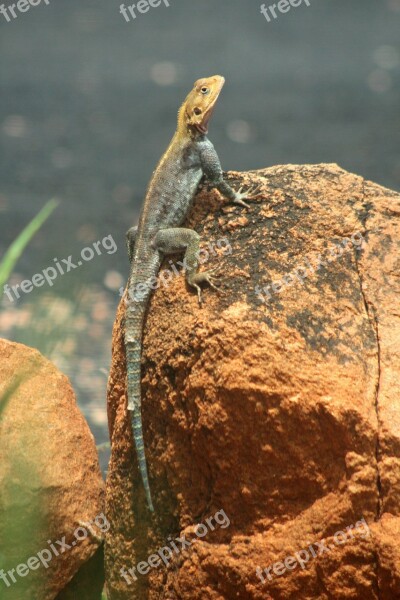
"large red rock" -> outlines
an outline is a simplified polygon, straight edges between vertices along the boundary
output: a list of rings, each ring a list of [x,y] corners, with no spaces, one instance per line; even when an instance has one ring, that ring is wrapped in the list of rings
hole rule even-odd
[[[215,191],[200,191],[189,223],[201,236],[210,258],[202,268],[222,267],[221,294],[206,288],[201,309],[194,293],[186,288],[183,277],[174,276],[153,295],[144,335],[142,373],[145,443],[156,512],[153,518],[146,508],[126,410],[124,353],[121,304],[115,325],[108,399],[112,453],[107,486],[108,517],[111,524],[106,543],[106,572],[110,600],[132,599],[203,600],[327,600],[336,599],[389,600],[400,598],[400,394],[399,231],[400,195],[332,165],[298,166],[288,165],[242,174],[228,173],[234,186],[260,184],[260,194],[249,210],[231,206]],[[163,547],[173,548],[170,536],[196,540],[182,550],[179,541],[168,559],[147,558]]]
[[[102,584],[101,538],[107,527],[103,503],[103,484],[93,437],[85,420],[77,407],[73,391],[67,378],[48,360],[31,348],[0,339],[0,570],[0,597],[6,600],[48,600],[72,598],[86,600],[100,600]],[[91,572],[90,583],[86,575]]]

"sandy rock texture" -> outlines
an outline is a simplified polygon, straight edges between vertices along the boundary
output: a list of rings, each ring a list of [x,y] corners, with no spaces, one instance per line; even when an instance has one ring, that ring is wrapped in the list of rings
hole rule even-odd
[[[17,343],[0,340],[0,570],[0,597],[5,600],[65,600],[69,599],[100,600],[103,576],[101,539],[104,519],[98,517],[104,512],[104,487],[100,471],[94,439],[85,420],[77,407],[73,391],[67,378],[48,360],[37,351]]]
[[[153,296],[145,329],[142,368],[144,430],[151,484],[156,512],[152,517],[146,508],[126,411],[124,350],[122,332],[123,304],[119,309],[114,330],[112,367],[109,380],[108,405],[112,453],[107,486],[107,512],[111,525],[106,542],[106,574],[110,599],[169,600],[329,600],[333,599],[386,600],[400,599],[400,279],[400,196],[332,164],[279,166],[252,172],[226,174],[232,185],[260,185],[259,193],[249,209],[232,206],[214,190],[201,189],[188,224],[204,239],[203,269],[221,266],[221,294],[205,288],[203,307],[167,260],[164,267],[170,270]]]

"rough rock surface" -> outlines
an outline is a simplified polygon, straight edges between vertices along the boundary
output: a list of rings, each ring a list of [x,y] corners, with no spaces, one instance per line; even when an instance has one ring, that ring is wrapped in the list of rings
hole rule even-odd
[[[106,574],[110,599],[221,600],[329,600],[334,599],[389,600],[400,598],[400,317],[399,305],[400,289],[400,196],[332,164],[279,166],[254,172],[227,174],[234,186],[260,184],[260,193],[249,209],[231,206],[215,191],[200,190],[189,222],[201,235],[210,257],[203,268],[222,267],[221,294],[206,288],[201,309],[181,276],[174,276],[153,295],[144,336],[142,413],[155,516],[147,513],[126,411],[124,351],[122,333],[122,302],[115,323],[108,406],[112,451],[107,487],[107,510],[111,525],[106,542]],[[167,565],[151,567],[137,564],[182,535],[196,541],[182,549],[179,541]],[[230,522],[229,527],[211,526],[201,538],[196,526],[222,509]],[[119,569],[136,567],[126,581]],[[214,254],[207,245],[219,246]]]
[[[100,471],[94,439],[85,420],[77,407],[74,394],[68,380],[53,364],[31,348],[0,339],[0,569],[5,569],[6,579],[0,579],[0,597],[5,600],[51,600],[68,597],[68,588],[72,586],[76,592],[74,598],[85,600],[100,599],[102,582],[101,551],[101,529],[94,524],[89,527],[85,525],[96,518],[101,527],[104,521],[98,518],[104,511],[104,487]],[[86,577],[87,565],[97,563],[97,574],[88,582]]]

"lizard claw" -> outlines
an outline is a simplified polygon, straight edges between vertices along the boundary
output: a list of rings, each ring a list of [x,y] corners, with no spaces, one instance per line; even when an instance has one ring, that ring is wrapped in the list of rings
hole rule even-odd
[[[245,199],[251,200],[255,198],[258,194],[260,189],[260,186],[254,186],[246,191],[244,192],[243,193],[244,186],[241,186],[239,190],[235,193],[235,196],[234,203],[244,206],[247,208],[251,208],[250,207],[244,200]]]
[[[214,268],[207,271],[206,273],[212,276],[215,275],[219,275],[222,269],[222,266],[220,265],[215,267]]]

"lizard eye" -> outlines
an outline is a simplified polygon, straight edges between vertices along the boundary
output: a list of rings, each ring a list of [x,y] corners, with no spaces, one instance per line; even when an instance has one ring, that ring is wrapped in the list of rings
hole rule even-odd
[[[193,111],[195,115],[200,115],[202,112],[203,111],[199,108],[198,107],[194,108],[194,111]]]
[[[201,93],[205,95],[206,94],[208,94],[210,90],[208,89],[210,88],[204,87],[201,88]]]

